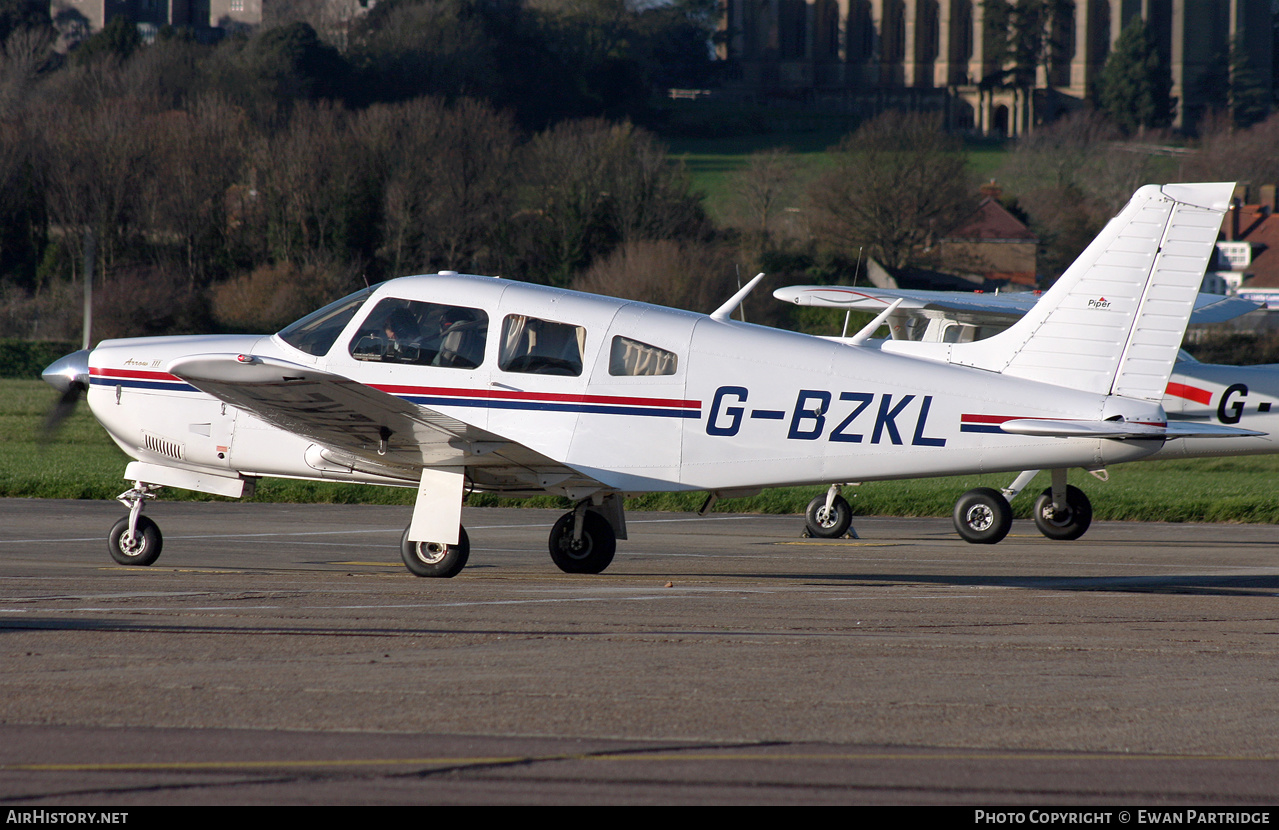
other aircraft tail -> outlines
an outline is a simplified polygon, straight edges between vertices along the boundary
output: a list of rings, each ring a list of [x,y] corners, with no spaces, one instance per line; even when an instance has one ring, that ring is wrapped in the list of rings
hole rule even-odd
[[[1100,394],[1112,394],[1152,401],[1161,400],[1208,263],[1212,258],[1223,215],[1233,195],[1234,183],[1143,185],[1027,315],[1003,333],[978,342],[935,345],[949,362]],[[922,344],[887,344],[884,350],[920,353]]]

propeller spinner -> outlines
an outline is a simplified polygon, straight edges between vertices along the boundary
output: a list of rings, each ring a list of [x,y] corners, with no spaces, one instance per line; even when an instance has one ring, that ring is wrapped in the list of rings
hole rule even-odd
[[[52,363],[42,373],[42,379],[63,394],[46,417],[42,432],[44,439],[51,438],[63,421],[73,413],[80,399],[88,389],[90,373],[89,368],[89,350],[81,350],[65,356]]]

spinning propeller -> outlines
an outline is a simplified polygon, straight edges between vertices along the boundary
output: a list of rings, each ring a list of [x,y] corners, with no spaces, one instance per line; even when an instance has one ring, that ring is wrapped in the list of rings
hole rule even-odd
[[[62,393],[46,417],[41,433],[43,440],[48,441],[55,435],[62,422],[73,413],[78,403],[88,389],[90,372],[88,364],[89,350],[81,350],[62,357],[47,367],[42,373],[42,379]]]

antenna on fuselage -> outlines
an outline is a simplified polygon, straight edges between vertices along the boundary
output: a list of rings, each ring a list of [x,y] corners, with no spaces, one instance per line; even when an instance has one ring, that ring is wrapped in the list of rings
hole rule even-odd
[[[721,321],[728,321],[732,312],[737,309],[743,300],[766,274],[762,271],[740,289],[727,301],[709,315],[713,319]]]
[[[859,246],[859,251],[855,269],[854,279],[851,286],[855,289],[860,271],[860,264],[864,246]],[[841,337],[846,337],[851,315],[851,307],[846,312],[843,328],[841,333]]]
[[[739,291],[742,287],[740,275],[740,264],[735,264],[735,271],[737,287]],[[739,318],[742,322],[746,322],[744,303],[740,308]]]

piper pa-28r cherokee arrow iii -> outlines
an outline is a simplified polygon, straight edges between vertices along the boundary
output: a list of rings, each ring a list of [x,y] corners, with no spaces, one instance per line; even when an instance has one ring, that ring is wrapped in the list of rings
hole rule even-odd
[[[93,414],[131,458],[125,474],[136,485],[120,498],[131,510],[110,532],[109,545],[117,562],[149,565],[160,552],[161,533],[141,508],[161,485],[241,497],[262,475],[418,487],[417,500],[400,548],[408,569],[419,576],[454,576],[468,560],[469,542],[459,520],[466,491],[562,494],[577,503],[550,531],[550,557],[564,572],[597,573],[607,568],[626,533],[622,499],[631,492],[706,490],[712,497],[773,486],[1105,465],[1147,457],[1178,436],[1253,436],[1251,431],[1217,425],[1169,422],[1160,404],[1233,184],[1144,186],[1027,316],[998,336],[914,356],[742,323],[728,318],[759,277],[710,316],[494,278],[447,273],[391,280],[333,303],[271,336],[211,336],[112,340],[65,358],[46,369],[45,378],[69,394],[86,385]],[[974,534],[1000,522],[999,506],[978,489],[962,496],[960,506]]]

